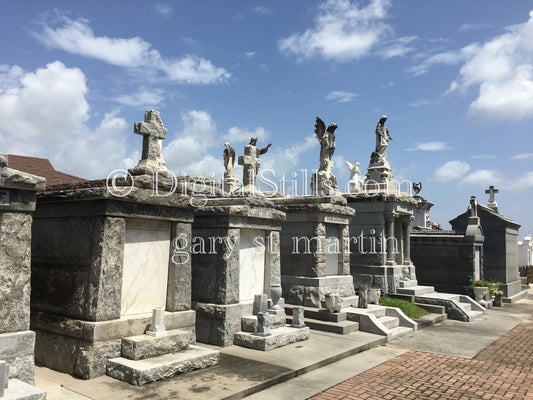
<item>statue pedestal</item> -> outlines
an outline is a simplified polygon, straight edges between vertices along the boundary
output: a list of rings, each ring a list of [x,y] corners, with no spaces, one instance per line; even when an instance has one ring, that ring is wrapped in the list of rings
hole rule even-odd
[[[392,171],[387,161],[386,160],[381,162],[370,164],[367,171],[368,171],[365,178],[364,191],[368,193],[373,192],[384,192],[388,194],[398,193],[398,190],[394,184],[392,178]]]

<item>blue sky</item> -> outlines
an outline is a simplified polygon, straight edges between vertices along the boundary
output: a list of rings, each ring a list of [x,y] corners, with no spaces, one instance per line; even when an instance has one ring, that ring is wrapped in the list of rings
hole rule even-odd
[[[521,237],[533,223],[533,210],[530,204],[533,191],[533,7],[530,1],[390,1],[384,0],[362,1],[198,1],[152,2],[131,0],[106,2],[38,1],[3,2],[0,51],[0,152],[50,158],[56,169],[88,178],[104,178],[112,169],[135,167],[140,157],[142,138],[133,133],[133,123],[142,120],[146,109],[157,108],[169,133],[162,152],[168,166],[176,175],[201,173],[217,177],[223,173],[222,144],[228,140],[240,154],[251,136],[259,136],[259,145],[274,144],[262,158],[262,168],[274,170],[269,179],[297,179],[299,192],[303,192],[301,170],[318,169],[318,143],[313,135],[315,116],[338,124],[334,172],[342,188],[350,175],[344,161],[358,160],[364,175],[375,144],[375,125],[383,113],[389,117],[387,124],[394,141],[389,143],[388,157],[395,179],[424,183],[421,194],[435,204],[430,217],[448,228],[448,221],[466,209],[472,194],[484,205],[488,199],[485,189],[494,184],[500,191],[496,198],[502,214],[522,224]]]

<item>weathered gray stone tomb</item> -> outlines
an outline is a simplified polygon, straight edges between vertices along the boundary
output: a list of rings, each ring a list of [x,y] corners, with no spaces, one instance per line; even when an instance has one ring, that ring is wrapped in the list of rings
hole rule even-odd
[[[25,398],[46,399],[46,393],[34,387],[34,355],[35,333],[30,330],[30,308],[31,242],[32,213],[36,205],[36,191],[44,188],[45,184],[44,178],[18,171],[7,167],[7,155],[0,153],[0,274],[2,281],[0,288],[0,375],[0,391],[7,398],[23,398],[14,393],[23,394]]]

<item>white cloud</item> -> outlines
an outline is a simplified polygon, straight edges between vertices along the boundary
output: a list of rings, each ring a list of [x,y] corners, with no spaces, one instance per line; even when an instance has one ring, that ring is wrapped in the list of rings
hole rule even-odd
[[[118,103],[125,106],[139,108],[147,109],[151,109],[160,104],[164,99],[164,90],[157,88],[151,89],[145,88],[141,88],[134,93],[128,94],[123,94],[115,97],[113,100]]]
[[[325,96],[326,100],[332,101],[336,103],[344,103],[353,101],[355,97],[356,97],[360,94],[351,92],[344,91],[332,91]]]
[[[414,147],[406,149],[406,150],[411,151],[415,151],[419,150],[422,151],[441,151],[450,149],[446,143],[444,142],[437,141],[433,141],[433,142],[420,143],[418,144]]]
[[[269,139],[271,132],[262,127],[255,128],[255,131],[250,131],[247,129],[236,127],[231,127],[228,131],[228,133],[224,136],[224,140],[229,142],[231,144],[236,143],[240,143],[244,142],[248,143],[252,137],[257,137],[260,142]]]
[[[252,58],[256,55],[256,51],[248,51],[250,52],[245,52],[245,56],[248,58]]]
[[[274,11],[271,9],[266,7],[260,6],[256,6],[254,9],[254,11],[258,14],[266,16],[270,16],[274,15]]]
[[[154,5],[154,7],[157,12],[162,16],[165,18],[168,18],[173,12],[174,11],[172,6],[168,4],[158,3]]]
[[[274,171],[275,178],[279,180],[286,173],[292,170],[292,169],[300,164],[300,155],[318,146],[318,142],[314,136],[306,136],[303,141],[291,144],[287,146],[272,146],[268,153],[268,157],[265,155],[264,159],[262,159],[262,168]],[[317,157],[317,170],[318,168],[318,155]],[[309,174],[309,180],[311,177]]]
[[[105,36],[95,36],[90,26],[88,20],[84,19],[73,20],[64,15],[58,15],[59,26],[54,27],[44,22],[40,32],[32,32],[33,36],[49,47],[61,49],[70,53],[97,59],[113,65],[132,68],[137,68],[141,67],[145,70],[163,71],[167,74],[167,78],[178,83],[197,84],[217,84],[227,81],[231,76],[224,68],[216,67],[208,60],[191,55],[187,55],[180,59],[169,59],[162,57],[158,50],[152,48],[151,44],[139,37],[129,38],[112,38]]]
[[[515,182],[511,182],[507,187],[511,190],[522,190],[526,189],[533,188],[533,171],[529,171],[522,176],[517,180]]]
[[[203,159],[209,156],[214,159],[209,153],[210,149],[217,144],[216,137],[216,124],[208,113],[204,111],[191,110],[182,113],[183,129],[163,148],[163,156],[169,169],[177,175],[185,173],[190,174],[202,173],[208,175],[216,169],[224,168],[221,160],[216,166],[212,163],[208,165]],[[200,170],[200,166],[209,168]]]
[[[461,25],[458,29],[461,32],[467,32],[477,30],[487,29],[492,27],[492,25],[486,23],[472,24],[471,24],[466,23]]]
[[[436,65],[453,65],[462,64],[458,78],[450,84],[448,92],[464,92],[473,87],[477,92],[477,98],[470,104],[468,114],[471,118],[484,121],[520,120],[533,117],[533,10],[527,22],[507,28],[506,32],[481,44],[473,43],[459,50],[437,54],[430,57],[420,64],[408,70],[415,75],[425,73],[432,67]]]
[[[437,102],[430,100],[421,99],[421,100],[414,101],[409,103],[408,105],[412,107],[418,107],[429,106],[435,104],[437,104]]]
[[[314,26],[302,33],[295,33],[279,41],[278,45],[281,52],[294,55],[301,59],[305,59],[318,56],[339,61],[347,61],[357,59],[368,54],[377,47],[381,45],[378,51],[381,56],[385,58],[402,55],[411,50],[407,44],[415,38],[409,37],[386,41],[384,40],[393,34],[392,27],[384,22],[387,16],[387,11],[392,5],[391,0],[372,0],[364,7],[360,7],[348,0],[329,0],[319,5],[319,12],[315,20]]]
[[[464,186],[469,185],[482,186],[495,185],[503,182],[503,175],[500,171],[494,170],[482,169],[473,172],[464,177],[460,183],[460,184]]]
[[[435,172],[435,180],[438,182],[446,182],[459,179],[466,175],[470,169],[470,166],[467,162],[454,160],[447,162],[443,165],[437,168]]]
[[[495,159],[499,157],[497,155],[485,154],[480,154],[478,155],[473,155],[469,156],[469,158],[474,159],[486,160],[491,159]]]
[[[533,159],[533,153],[523,153],[521,154],[517,154],[511,157],[512,160],[522,160]]]
[[[89,118],[89,105],[86,99],[88,90],[85,76],[79,68],[68,68],[58,60],[33,72],[24,72],[18,67],[11,67],[8,71],[15,71],[18,78],[0,92],[0,141],[3,146],[3,151],[14,154],[49,158],[56,169],[86,178],[103,178],[114,169],[131,167],[132,155],[127,154],[126,142],[127,134],[127,125],[125,120],[119,117],[117,111],[106,114],[97,128],[92,130],[86,124]]]

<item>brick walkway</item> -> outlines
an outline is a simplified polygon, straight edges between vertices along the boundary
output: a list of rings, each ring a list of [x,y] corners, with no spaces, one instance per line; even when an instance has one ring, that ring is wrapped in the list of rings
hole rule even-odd
[[[316,400],[353,400],[372,399],[381,400],[404,399],[454,399],[496,399],[515,400],[522,399],[533,400],[533,319],[528,319],[523,322],[477,355],[474,359],[471,359],[411,351],[352,378],[312,398]]]

